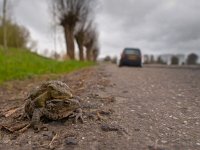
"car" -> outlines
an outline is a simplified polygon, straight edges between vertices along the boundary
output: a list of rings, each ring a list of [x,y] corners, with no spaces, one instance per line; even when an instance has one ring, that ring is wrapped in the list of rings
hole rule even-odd
[[[138,48],[124,48],[122,53],[121,56],[119,63],[119,67],[124,66],[135,66],[142,67],[142,57],[141,50]]]

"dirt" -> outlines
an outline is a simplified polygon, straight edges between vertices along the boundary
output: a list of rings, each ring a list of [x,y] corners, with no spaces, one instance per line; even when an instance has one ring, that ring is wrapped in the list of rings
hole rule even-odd
[[[75,124],[73,118],[68,118],[58,121],[43,120],[43,124],[47,127],[48,131],[44,130],[37,132],[30,128],[21,133],[14,131],[25,126],[29,121],[22,121],[17,118],[23,111],[24,100],[27,96],[29,91],[34,87],[43,81],[52,79],[47,76],[21,81],[12,81],[0,86],[0,125],[1,129],[0,136],[0,149],[30,150],[35,149],[56,149],[60,150],[69,149],[81,150],[83,149],[100,150],[109,149],[152,150],[184,150],[192,149],[196,150],[200,149],[200,93],[200,69],[196,68],[176,68],[154,67],[135,68],[127,67],[118,68],[116,65],[101,65],[96,67],[85,69],[69,74],[54,77],[54,79],[63,81],[69,85],[73,90],[73,94],[80,97],[83,111],[84,123],[79,122]]]

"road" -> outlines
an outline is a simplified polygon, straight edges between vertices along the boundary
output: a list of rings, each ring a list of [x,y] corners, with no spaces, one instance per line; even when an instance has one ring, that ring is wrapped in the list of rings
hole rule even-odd
[[[118,68],[116,65],[106,64],[89,69],[83,70],[67,75],[60,76],[56,79],[67,83],[73,89],[74,94],[80,96],[84,117],[84,124],[78,123],[74,124],[72,120],[43,122],[47,125],[48,131],[42,131],[36,134],[31,128],[25,132],[18,135],[2,131],[0,134],[0,149],[48,149],[50,145],[52,149],[64,150],[69,149],[82,150],[86,149],[93,150],[120,150],[124,149],[131,150],[200,150],[200,69],[196,68],[170,68],[154,66],[141,68],[127,67]],[[49,80],[49,76],[47,79],[43,78],[39,79],[33,79],[22,81],[14,81],[0,87],[0,114],[0,125],[4,125],[7,122],[12,122],[14,117],[4,117],[5,112],[10,109],[17,106],[21,107],[24,102],[23,100],[29,91],[43,80]]]
[[[105,71],[111,74],[109,78],[115,86],[106,90],[118,99],[113,107],[116,113],[115,114],[116,121],[126,129],[127,129],[129,134],[125,138],[121,139],[112,137],[107,140],[110,144],[114,143],[114,149],[162,149],[177,150],[200,149],[200,96],[200,69],[186,68],[173,68],[153,67],[135,68],[125,67],[121,68],[111,65],[105,67]]]

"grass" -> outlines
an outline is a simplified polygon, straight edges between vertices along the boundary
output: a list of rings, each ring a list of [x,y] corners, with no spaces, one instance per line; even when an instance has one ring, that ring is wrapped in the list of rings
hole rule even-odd
[[[66,73],[71,72],[78,69],[94,65],[94,63],[92,62],[88,62],[70,61],[72,60],[64,61],[60,61],[54,60],[40,56],[27,50],[13,49],[13,48],[6,51],[6,52],[1,49],[0,50],[0,83],[2,83],[6,81],[19,79],[23,79],[32,77],[36,75],[49,74],[53,74]]]

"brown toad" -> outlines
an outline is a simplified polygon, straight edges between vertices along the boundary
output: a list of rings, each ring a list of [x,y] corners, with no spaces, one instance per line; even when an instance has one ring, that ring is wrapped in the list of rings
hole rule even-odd
[[[25,115],[30,118],[32,116],[34,109],[34,108],[38,108],[45,107],[47,101],[53,99],[69,99],[73,97],[70,89],[66,84],[60,81],[49,81],[45,82],[31,91],[27,99],[27,101],[25,105]]]
[[[83,123],[82,112],[82,110],[81,110],[79,101],[72,99],[63,100],[59,99],[52,99],[54,100],[47,101],[45,107],[37,108],[35,108],[32,116],[31,125],[32,125],[34,129],[40,129],[40,118],[43,116],[49,119],[54,120],[59,120],[70,116],[74,116],[75,118],[75,123],[80,118]]]
[[[77,117],[82,119],[79,101],[72,99],[73,97],[70,88],[64,83],[60,81],[47,81],[36,88],[30,93],[25,104],[25,112],[24,116],[26,116],[30,119],[31,117],[31,123],[33,127],[37,126],[39,123],[41,115],[42,116],[44,116],[50,119],[56,120],[61,119],[67,117],[71,114],[76,111],[78,111]]]

